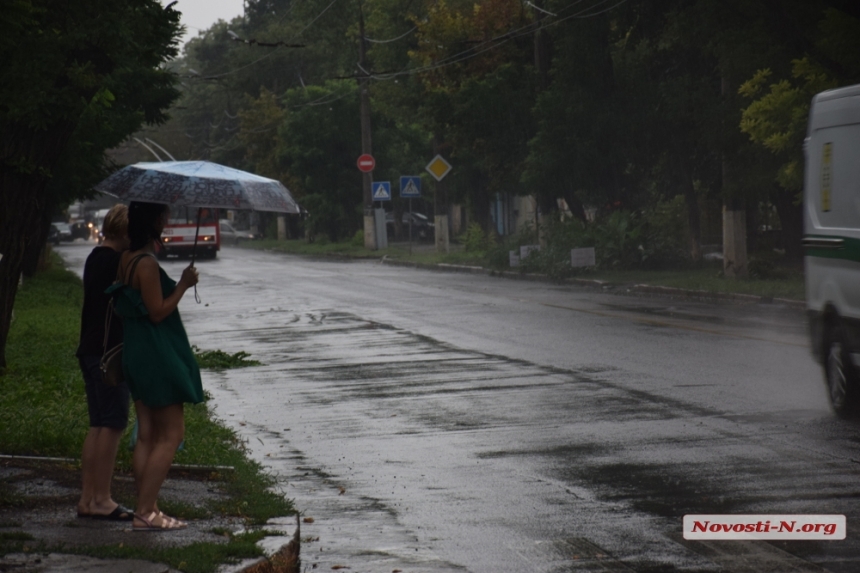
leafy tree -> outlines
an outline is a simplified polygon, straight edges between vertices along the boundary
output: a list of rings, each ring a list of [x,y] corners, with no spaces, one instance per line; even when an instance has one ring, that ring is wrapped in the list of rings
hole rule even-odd
[[[782,14],[796,33],[791,42],[794,56],[790,70],[773,66],[760,69],[740,87],[739,93],[748,100],[740,122],[740,129],[756,144],[771,154],[771,193],[771,199],[776,207],[783,230],[784,242],[788,256],[799,259],[802,255],[801,247],[802,222],[801,205],[803,178],[802,142],[805,136],[811,98],[820,91],[860,81],[860,11],[853,3],[835,2],[791,3]]]
[[[584,220],[584,203],[602,206],[627,201],[624,184],[621,179],[623,167],[622,156],[626,138],[622,137],[621,109],[616,87],[615,74],[610,52],[610,31],[608,18],[604,16],[580,21],[569,21],[552,29],[554,53],[550,70],[552,83],[538,96],[534,111],[538,130],[529,143],[529,153],[522,176],[524,183],[541,199],[542,211],[553,210],[556,197],[563,197],[574,212]]]
[[[526,143],[533,132],[531,109],[534,102],[531,41],[518,33],[529,26],[530,18],[519,3],[511,0],[489,0],[476,4],[461,2],[440,2],[428,5],[426,18],[414,16],[417,44],[409,54],[418,71],[417,75],[421,85],[420,115],[427,130],[435,135],[438,147],[448,150],[446,154],[456,162],[459,175],[455,180],[452,198],[469,203],[474,217],[484,229],[489,229],[489,209],[491,198],[498,193],[520,193],[519,174],[526,152]]]
[[[286,111],[278,132],[278,145],[277,152],[279,169],[287,175],[287,184],[298,200],[307,210],[317,231],[326,233],[331,240],[352,236],[360,227],[360,219],[356,216],[362,200],[360,174],[354,164],[360,153],[359,122],[357,88],[353,82],[340,80],[328,82],[322,86],[289,89],[284,96]]]
[[[145,123],[163,121],[163,111],[176,96],[173,75],[159,66],[176,54],[175,40],[180,30],[178,12],[153,0],[132,0],[118,4],[104,0],[84,0],[72,3],[49,0],[33,0],[26,2],[14,2],[9,13],[4,10],[5,36],[0,45],[0,182],[0,253],[0,368],[6,368],[5,347],[19,276],[43,249],[53,208],[73,199],[98,180],[104,152]]]

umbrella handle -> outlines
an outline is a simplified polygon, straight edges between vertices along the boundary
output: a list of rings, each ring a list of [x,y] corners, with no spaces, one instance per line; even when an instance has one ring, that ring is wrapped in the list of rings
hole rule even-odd
[[[194,244],[192,250],[191,267],[193,267],[195,262],[196,254],[196,249],[198,241],[202,208],[203,207],[198,207],[196,228]],[[194,288],[194,297],[197,304],[200,304],[202,301],[198,293],[197,289],[197,285],[195,283]]]
[[[196,254],[196,249],[198,242],[199,233],[201,216],[202,211],[202,207],[198,207],[196,227],[194,244],[192,251],[191,265],[193,268],[195,262]]]

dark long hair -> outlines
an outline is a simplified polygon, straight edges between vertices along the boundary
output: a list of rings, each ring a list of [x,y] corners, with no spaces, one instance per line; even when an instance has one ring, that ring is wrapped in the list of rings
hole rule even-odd
[[[134,201],[130,203],[128,211],[128,234],[130,241],[129,247],[131,251],[136,251],[143,248],[154,240],[160,240],[160,236],[157,230],[157,224],[159,219],[168,208],[167,205],[162,204],[139,202]]]

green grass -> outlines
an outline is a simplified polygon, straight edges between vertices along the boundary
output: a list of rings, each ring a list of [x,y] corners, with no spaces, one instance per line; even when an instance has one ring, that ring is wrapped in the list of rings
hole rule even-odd
[[[232,354],[219,350],[210,350],[202,351],[195,346],[192,346],[199,366],[203,369],[219,370],[253,366],[257,366],[261,364],[259,361],[249,359],[250,355],[249,353],[242,351]]]
[[[575,278],[602,280],[614,284],[644,284],[710,292],[719,292],[801,300],[805,298],[804,276],[801,267],[779,269],[782,274],[782,278],[764,279],[732,279],[722,276],[720,263],[703,265],[693,268],[655,271],[641,270],[618,271],[612,270],[589,270],[576,273]],[[413,253],[409,253],[408,245],[397,244],[386,249],[373,251],[347,243],[309,243],[299,240],[283,241],[267,240],[242,243],[245,248],[263,249],[294,254],[317,256],[335,255],[348,257],[377,258],[388,257],[393,259],[431,265],[440,263],[487,267],[485,254],[481,252],[465,252],[460,245],[453,245],[449,254],[437,254],[432,244],[413,244]]]
[[[0,379],[0,445],[4,453],[50,456],[79,456],[83,439],[88,429],[88,418],[82,377],[74,354],[78,343],[82,297],[82,284],[76,275],[56,267],[25,281],[17,295],[14,309],[15,317],[11,326],[7,346],[7,372]]]
[[[734,279],[723,277],[719,265],[692,269],[656,271],[589,271],[578,274],[577,278],[602,280],[614,284],[644,284],[670,287],[714,293],[718,292],[753,295],[763,297],[785,298],[804,301],[805,295],[804,275],[801,269],[785,270],[785,278],[775,279]]]
[[[43,542],[35,542],[31,536],[23,532],[0,533],[0,555],[10,553],[55,553],[75,554],[107,559],[139,559],[162,563],[186,573],[211,573],[221,564],[263,556],[262,552],[256,544],[260,540],[269,535],[266,531],[259,530],[235,535],[225,531],[223,543],[200,542],[176,547],[137,547],[123,545],[94,545],[86,546],[50,545]]]
[[[82,284],[74,274],[64,270],[56,260],[53,268],[25,281],[16,298],[15,313],[7,346],[7,371],[0,379],[0,453],[79,458],[84,438],[88,429],[88,418],[83,379],[74,354],[78,343],[82,297]],[[235,470],[215,476],[224,482],[228,496],[225,501],[214,502],[207,510],[219,514],[243,517],[249,526],[265,523],[269,518],[294,514],[295,510],[291,501],[272,491],[276,481],[246,455],[244,445],[234,432],[216,423],[205,403],[186,407],[186,446],[177,453],[175,463],[211,466],[232,466]],[[206,544],[173,550],[164,550],[164,561],[184,571],[209,571],[225,559],[260,555],[250,538],[238,537],[226,544]],[[118,470],[128,472],[131,468],[131,451],[121,446],[118,458]],[[238,356],[225,354],[229,366],[247,362],[247,355]],[[3,545],[26,543],[13,535],[3,538]],[[193,508],[177,508],[176,515],[193,514]],[[0,500],[12,502],[5,491],[0,486]],[[86,549],[86,554],[99,556],[101,549]],[[131,429],[131,423],[122,442],[126,445]],[[147,558],[162,558],[147,554]]]

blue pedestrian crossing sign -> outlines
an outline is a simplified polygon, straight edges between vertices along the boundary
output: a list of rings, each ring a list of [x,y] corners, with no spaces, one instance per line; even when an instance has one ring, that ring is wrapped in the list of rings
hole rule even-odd
[[[387,201],[391,200],[391,185],[389,181],[372,182],[372,201]]]
[[[419,176],[400,176],[400,198],[420,198],[421,194],[421,180]]]

